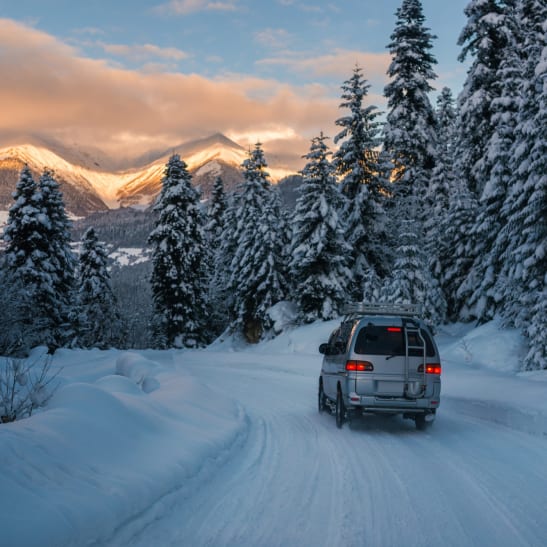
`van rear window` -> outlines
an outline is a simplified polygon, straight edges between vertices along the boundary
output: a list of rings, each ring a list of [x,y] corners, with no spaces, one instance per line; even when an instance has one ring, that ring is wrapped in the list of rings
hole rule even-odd
[[[388,355],[405,355],[404,336],[403,329],[399,327],[368,325],[360,329],[355,344],[355,352],[359,354]]]
[[[402,327],[388,326],[367,325],[359,331],[355,344],[355,353],[360,354],[384,355],[401,356],[405,355],[405,351],[404,332]],[[408,333],[409,345],[409,356],[419,356],[423,355],[423,345],[421,340],[415,333]],[[422,328],[420,331],[426,343],[426,355],[430,357],[435,356],[435,349],[429,336]]]

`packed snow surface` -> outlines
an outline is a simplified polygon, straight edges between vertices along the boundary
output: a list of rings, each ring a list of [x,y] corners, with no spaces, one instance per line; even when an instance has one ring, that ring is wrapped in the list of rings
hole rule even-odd
[[[443,394],[437,421],[427,432],[417,431],[410,420],[372,417],[338,431],[332,416],[316,410],[316,387],[321,359],[316,349],[336,324],[331,322],[300,327],[252,348],[227,340],[202,351],[57,351],[52,365],[60,370],[60,386],[47,408],[28,419],[0,426],[0,450],[3,471],[0,477],[0,544],[11,547],[104,545],[109,546],[439,546],[545,546],[547,535],[545,512],[547,497],[547,373],[516,374],[516,365],[523,352],[521,337],[493,322],[474,330],[461,324],[440,329],[437,336],[443,361]]]

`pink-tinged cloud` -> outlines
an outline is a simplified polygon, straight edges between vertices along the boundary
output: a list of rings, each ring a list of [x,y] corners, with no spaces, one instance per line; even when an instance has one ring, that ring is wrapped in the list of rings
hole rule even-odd
[[[286,135],[286,150],[294,152],[294,144],[306,143],[321,130],[332,135],[335,119],[339,117],[338,106],[339,100],[328,97],[324,88],[318,85],[296,88],[275,81],[237,75],[232,75],[217,79],[208,79],[195,74],[167,73],[151,73],[114,67],[105,61],[83,58],[76,49],[61,42],[47,34],[7,19],[0,19],[0,72],[3,76],[0,88],[0,144],[12,144],[7,142],[13,135],[32,134],[59,139],[67,144],[77,142],[82,146],[96,146],[123,157],[135,156],[153,148],[176,146],[182,142],[218,133],[247,135],[254,140],[268,134]],[[299,148],[296,154],[307,153]]]
[[[338,77],[344,79],[350,76],[356,64],[362,68],[365,78],[372,81],[387,81],[386,71],[391,61],[390,53],[370,53],[358,51],[335,49],[333,54],[304,57],[287,54],[260,60],[257,64],[265,66],[272,65],[283,66],[295,73],[304,73],[319,77]]]
[[[180,15],[185,15],[201,11],[233,11],[237,10],[237,0],[218,1],[202,0],[171,0],[168,2],[160,5],[155,8],[158,12],[162,13]]]
[[[156,58],[179,61],[188,58],[189,54],[179,49],[170,47],[164,48],[151,44],[137,44],[133,45],[117,44],[110,44],[99,42],[98,45],[106,52],[110,54],[119,56],[138,61],[152,58]]]

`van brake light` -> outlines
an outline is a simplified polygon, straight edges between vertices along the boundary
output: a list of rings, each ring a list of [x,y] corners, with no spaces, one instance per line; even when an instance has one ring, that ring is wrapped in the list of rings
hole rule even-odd
[[[440,375],[442,370],[441,364],[439,363],[434,363],[430,364],[426,364],[426,367],[425,372],[428,374],[435,374]],[[417,370],[417,372],[423,373],[424,369],[424,365],[420,365]]]
[[[373,371],[374,369],[372,363],[364,361],[358,361],[352,360],[346,362],[345,370],[350,371]]]

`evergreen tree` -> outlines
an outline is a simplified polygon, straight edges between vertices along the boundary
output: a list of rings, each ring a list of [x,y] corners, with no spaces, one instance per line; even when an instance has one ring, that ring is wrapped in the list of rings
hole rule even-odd
[[[73,287],[74,259],[69,246],[68,223],[61,195],[51,172],[45,169],[40,181],[39,189],[26,165],[21,172],[14,195],[15,203],[10,209],[8,221],[4,234],[6,245],[6,259],[5,264],[10,282],[22,290],[18,298],[26,325],[22,328],[23,343],[27,348],[38,344],[46,344],[52,350],[67,342],[69,309],[71,294]]]
[[[526,368],[544,368],[547,357],[545,350],[545,322],[545,305],[540,303],[545,301],[547,261],[547,141],[545,134],[547,123],[547,91],[545,87],[547,76],[547,46],[545,30],[547,7],[543,1],[523,0],[517,4],[517,19],[521,24],[521,33],[518,39],[522,65],[521,96],[510,163],[511,187],[502,211],[503,218],[507,220],[500,233],[495,245],[501,250],[502,269],[498,279],[497,290],[502,293],[503,311],[506,322],[523,328],[530,341],[530,352],[523,363]]]
[[[265,203],[265,207],[258,226],[258,236],[255,242],[255,261],[258,267],[256,278],[259,282],[256,287],[255,300],[257,304],[256,311],[256,316],[262,318],[263,330],[268,331],[274,326],[267,312],[272,306],[285,298],[288,294],[288,290],[286,253],[284,247],[286,243],[285,234],[284,218],[281,211],[281,202],[279,194],[276,188],[270,188],[268,198]]]
[[[423,245],[417,221],[403,220],[400,225],[400,230],[398,236],[398,246],[396,250],[396,257],[391,278],[386,281],[382,290],[382,301],[400,304],[422,304],[424,318],[433,325],[443,324],[446,314],[446,303],[440,287],[435,278],[431,275],[427,265],[427,259]]]
[[[208,222],[206,228],[209,243],[213,251],[216,251],[220,246],[222,233],[224,226],[225,214],[227,207],[227,200],[222,179],[219,175],[215,180],[208,209]]]
[[[363,102],[367,96],[370,86],[362,73],[362,69],[356,66],[350,79],[344,82],[341,107],[349,109],[349,114],[335,121],[343,130],[335,136],[334,143],[341,142],[339,149],[334,153],[333,163],[341,180],[340,186],[342,192],[347,199],[344,208],[344,215],[348,219],[346,237],[351,247],[352,299],[359,301],[363,299],[364,281],[366,277],[373,278],[385,272],[381,247],[385,230],[383,204],[385,192],[385,186],[381,181],[376,149],[379,144],[379,122],[375,121],[379,114],[375,106],[364,106]]]
[[[228,200],[224,190],[223,179],[219,175],[215,180],[208,208],[206,231],[208,246],[207,252],[208,256],[207,263],[210,264],[209,271],[209,289],[208,293],[209,317],[208,323],[213,337],[221,334],[230,321],[227,317],[229,308],[227,304],[225,290],[227,265],[229,261],[225,260],[222,249],[228,214]]]
[[[20,279],[16,279],[12,272],[9,272],[6,263],[6,256],[0,253],[0,301],[2,304],[2,314],[0,314],[0,355],[5,356],[17,356],[24,357],[28,348],[28,339],[26,345],[24,341],[28,338],[29,308],[24,306],[25,302],[20,300],[25,294],[25,289]]]
[[[468,71],[466,81],[458,99],[459,112],[457,127],[457,171],[467,183],[470,189],[480,198],[485,184],[489,179],[492,163],[486,152],[494,130],[492,120],[492,100],[500,95],[501,83],[498,78],[498,70],[504,57],[509,34],[505,25],[505,17],[508,6],[513,0],[471,0],[464,11],[468,19],[466,24],[459,37],[458,44],[464,47],[459,57],[462,62],[469,56],[473,56],[473,63]]]
[[[46,235],[49,246],[47,253],[52,270],[51,272],[56,302],[49,305],[56,311],[53,324],[56,332],[56,345],[65,345],[74,334],[71,322],[73,315],[73,306],[76,260],[71,248],[71,224],[67,216],[63,198],[53,172],[49,169],[45,169],[39,180],[40,199],[43,214],[48,220]]]
[[[362,184],[368,184],[371,195],[377,197],[382,189],[377,175],[378,171],[375,149],[380,143],[378,135],[380,125],[376,118],[380,115],[374,105],[364,106],[363,103],[371,86],[363,76],[362,69],[356,66],[350,79],[344,82],[342,89],[342,101],[340,108],[349,109],[349,114],[336,120],[335,124],[343,128],[334,138],[334,144],[340,143],[339,149],[334,154],[333,163],[341,180],[340,184],[342,192],[351,200],[357,195]]]
[[[432,230],[427,240],[434,240],[438,237],[435,228],[447,212],[450,202],[450,194],[455,184],[454,164],[455,130],[456,113],[452,93],[449,88],[444,87],[438,97],[436,113],[437,126],[435,166],[432,172],[431,180],[426,197],[426,207],[429,212],[426,227]]]
[[[441,258],[440,242],[446,238],[445,230],[452,228],[446,225],[445,218],[449,214],[451,203],[451,194],[458,183],[454,171],[454,134],[456,114],[454,106],[454,101],[450,89],[445,87],[441,92],[437,100],[436,116],[437,120],[437,149],[434,168],[432,172],[431,179],[425,201],[424,209],[428,212],[424,220],[424,229],[429,267],[433,275],[440,283],[444,270]],[[445,254],[443,258],[450,260],[450,256]]]
[[[491,118],[492,134],[487,144],[486,154],[492,164],[489,171],[489,178],[483,188],[479,210],[475,225],[470,235],[474,245],[473,255],[474,261],[469,286],[471,293],[467,304],[479,321],[484,322],[493,318],[501,303],[501,292],[496,289],[496,283],[502,266],[501,261],[506,245],[499,245],[499,234],[506,221],[503,207],[507,200],[507,195],[512,183],[512,172],[510,164],[510,153],[513,144],[520,97],[520,61],[517,54],[519,46],[513,39],[505,48],[506,56],[500,63],[497,73],[497,78],[501,83],[499,96],[494,98],[490,107],[492,114]],[[517,35],[515,28],[513,36]]]
[[[94,347],[105,349],[112,347],[118,347],[123,338],[123,329],[116,299],[111,288],[110,276],[107,266],[108,259],[105,245],[98,241],[94,228],[90,227],[86,231],[82,240],[82,246],[79,260],[78,319],[78,329],[79,333],[78,346],[89,348]]]
[[[403,302],[414,299],[411,303],[421,303],[428,307],[427,311],[435,321],[444,314],[444,299],[430,300],[430,294],[440,292],[430,271],[424,250],[425,234],[423,221],[429,213],[424,208],[436,151],[436,116],[427,94],[432,90],[430,82],[437,77],[432,68],[436,61],[430,52],[434,37],[424,25],[425,20],[420,0],[404,0],[396,13],[397,21],[388,47],[393,59],[387,71],[391,79],[384,89],[388,104],[388,110],[384,132],[384,154],[390,157],[394,168],[390,177],[393,182],[390,210],[391,225],[387,233],[397,234],[394,250],[395,260],[391,282],[386,284],[389,292],[385,296],[392,301]]]
[[[160,347],[195,347],[205,343],[205,296],[204,247],[203,221],[199,203],[199,192],[191,185],[191,176],[188,171],[185,162],[181,160],[178,154],[174,154],[167,163],[162,182],[162,190],[154,208],[159,214],[155,227],[149,237],[149,242],[153,248],[152,258],[153,268],[151,279],[154,307],[153,326],[156,344]]]
[[[5,271],[5,283],[19,289],[15,301],[18,305],[18,309],[12,311],[20,320],[19,325],[15,325],[20,333],[18,343],[22,352],[42,342],[40,330],[44,325],[44,321],[32,308],[33,295],[48,281],[36,262],[41,256],[41,249],[46,246],[43,240],[43,228],[37,187],[29,168],[25,165],[21,171],[13,196],[14,202],[9,211],[8,220],[4,230],[3,238],[6,244],[4,265]]]
[[[273,202],[273,194],[266,169],[267,165],[260,143],[257,143],[254,149],[243,163],[244,179],[241,192],[235,204],[237,208],[233,212],[233,217],[237,222],[232,241],[235,245],[227,288],[234,296],[233,327],[244,335],[249,342],[256,342],[263,336],[268,326],[268,319],[265,313],[270,306],[283,299],[285,291],[284,266],[281,262],[282,255],[279,228],[279,205]]]
[[[543,290],[535,292],[536,301],[531,311],[531,319],[523,332],[529,341],[529,350],[524,359],[523,366],[524,370],[531,370],[540,369],[547,370],[547,291],[545,288],[546,284],[544,280],[543,286]]]
[[[212,322],[214,334],[219,335],[235,321],[235,288],[229,284],[232,277],[232,265],[238,243],[239,236],[237,215],[242,197],[240,193],[235,192],[227,196],[227,203],[223,218],[223,226],[219,241],[219,247],[214,258],[214,270],[210,284],[210,302],[212,317]]]
[[[337,187],[333,167],[328,158],[331,153],[326,143],[327,137],[322,134],[312,140],[310,151],[305,157],[308,161],[302,172],[303,182],[300,188],[293,219],[294,230],[291,245],[289,269],[293,287],[294,297],[300,308],[301,320],[307,323],[320,319],[329,320],[342,313],[342,308],[346,304],[351,273],[347,266],[351,248],[345,240],[345,226],[340,213],[344,200]]]
[[[390,154],[395,167],[392,177],[403,196],[412,192],[423,199],[434,163],[436,135],[436,123],[434,111],[427,94],[432,90],[430,83],[436,76],[432,68],[436,61],[431,52],[434,37],[424,25],[425,20],[420,0],[403,0],[401,6],[396,12],[397,20],[388,48],[392,56],[392,61],[388,69],[388,74],[391,79],[384,90],[388,105],[387,119],[384,128],[384,149]]]
[[[447,316],[452,322],[460,319],[466,321],[470,319],[471,312],[468,306],[471,291],[463,284],[470,274],[473,263],[472,246],[472,241],[469,235],[474,225],[477,213],[478,204],[464,182],[456,178],[449,194],[449,210],[440,223],[437,243],[438,269],[433,271],[440,283],[447,302]]]

